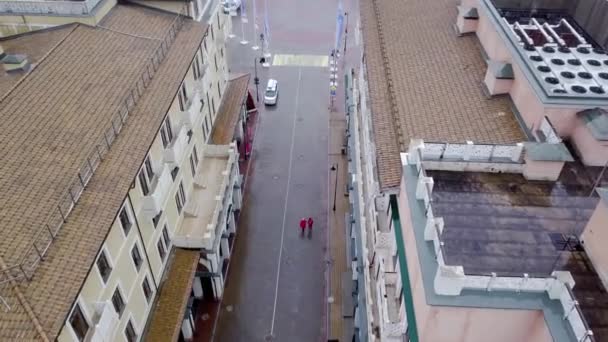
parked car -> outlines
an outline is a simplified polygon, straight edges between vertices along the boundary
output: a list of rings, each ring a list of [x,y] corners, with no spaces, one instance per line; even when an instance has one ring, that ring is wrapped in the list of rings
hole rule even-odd
[[[242,4],[241,0],[224,0],[222,4],[224,13],[229,14],[229,13],[234,11],[235,12],[239,10]]]
[[[273,79],[269,79],[267,85],[265,92],[264,99],[264,103],[267,105],[276,105],[278,96],[278,84],[277,80]]]

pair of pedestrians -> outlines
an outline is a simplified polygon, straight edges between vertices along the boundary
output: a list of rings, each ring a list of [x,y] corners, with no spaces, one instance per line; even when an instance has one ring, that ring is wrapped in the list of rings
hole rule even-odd
[[[303,218],[300,221],[300,228],[302,233],[304,233],[306,228],[307,226],[310,232],[312,232],[313,225],[314,221],[313,221],[312,217],[307,218],[309,219]]]

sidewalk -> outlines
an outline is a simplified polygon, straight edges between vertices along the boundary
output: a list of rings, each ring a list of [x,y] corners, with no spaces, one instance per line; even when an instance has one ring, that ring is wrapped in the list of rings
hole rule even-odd
[[[334,302],[329,304],[329,325],[328,340],[350,341],[352,334],[352,313],[346,312],[343,308],[345,304],[345,295],[350,297],[350,293],[345,293],[352,285],[348,283],[350,279],[350,265],[347,261],[347,238],[345,217],[348,213],[349,207],[349,198],[345,194],[348,167],[346,157],[341,151],[345,141],[346,118],[341,105],[342,99],[338,95],[336,103],[336,111],[330,112],[330,129],[329,160],[330,166],[337,166],[335,171],[330,171],[329,220],[329,243],[331,263],[330,283],[331,285],[330,294]],[[333,210],[334,200],[335,191],[335,211]],[[336,185],[336,175],[337,177],[337,188]]]

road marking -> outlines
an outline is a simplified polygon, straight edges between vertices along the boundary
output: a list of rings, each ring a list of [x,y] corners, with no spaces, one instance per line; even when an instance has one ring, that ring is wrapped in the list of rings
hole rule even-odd
[[[281,54],[274,54],[272,66],[288,66],[311,67],[327,67],[329,62],[329,57],[321,55],[303,55]]]
[[[287,179],[287,186],[284,203],[284,209],[282,225],[280,248],[278,260],[276,281],[274,302],[270,332],[269,336],[274,336],[274,328],[276,313],[281,266],[282,250],[283,252],[285,227],[286,223],[287,208],[292,171],[293,154],[295,142],[296,122],[298,108],[300,87],[302,71],[299,68],[298,73],[298,80],[295,101],[294,115],[292,127],[292,132]]]

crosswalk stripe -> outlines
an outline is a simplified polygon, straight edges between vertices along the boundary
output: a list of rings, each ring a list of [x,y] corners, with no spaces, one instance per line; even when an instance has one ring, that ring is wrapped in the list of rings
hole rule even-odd
[[[281,54],[276,54],[273,58],[272,66],[289,66],[312,67],[327,67],[329,60],[328,56],[318,55],[303,55]]]

